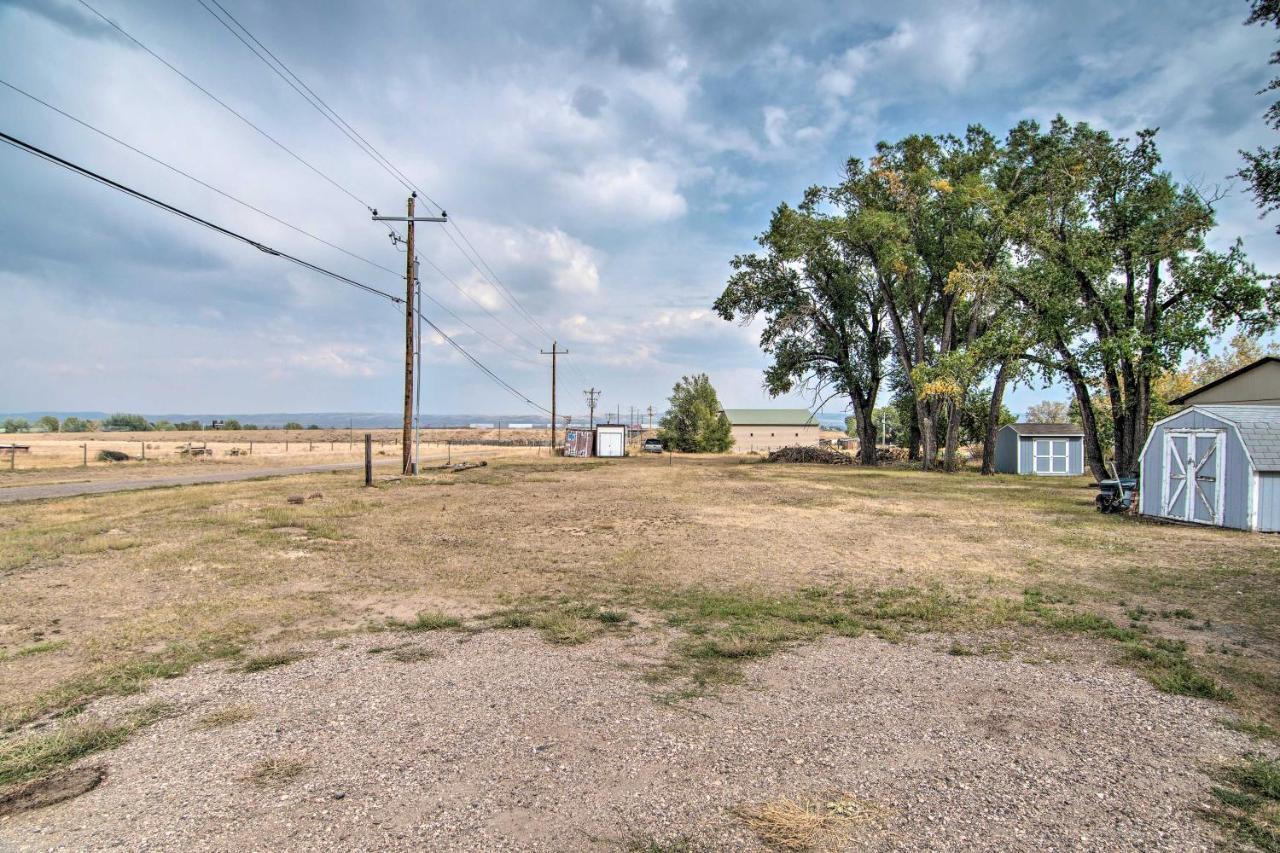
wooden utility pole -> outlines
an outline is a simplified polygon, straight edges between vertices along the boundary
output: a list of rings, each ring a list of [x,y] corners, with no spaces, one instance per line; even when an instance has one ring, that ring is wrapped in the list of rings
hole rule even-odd
[[[551,351],[540,350],[541,355],[551,355],[551,417],[550,426],[551,430],[550,447],[553,454],[556,446],[556,378],[557,358],[558,354],[568,354],[568,350],[558,350],[557,342],[553,339],[553,347]]]
[[[597,401],[602,391],[593,387],[584,392],[589,406],[589,427],[594,428],[594,412]]]
[[[653,417],[654,413],[652,405],[647,406],[647,410],[649,421],[649,431],[652,432],[653,430]]]
[[[404,374],[404,400],[402,434],[402,474],[411,475],[411,434],[412,426],[414,378],[413,371],[414,367],[413,358],[415,348],[414,281],[414,240],[415,232],[414,213],[416,193],[412,193],[407,202],[406,271],[406,299],[405,303],[406,331],[405,369]]]
[[[416,192],[412,192],[407,201],[407,217],[379,216],[375,208],[372,212],[374,221],[405,222],[407,227],[406,246],[406,296],[404,301],[406,321],[406,339],[403,428],[401,441],[402,455],[402,474],[409,475],[413,474],[412,451],[413,418],[415,389],[414,362],[416,338],[415,327],[417,312],[415,296],[416,276],[416,263],[414,237],[414,224],[419,221],[447,223],[447,213],[442,210],[440,216],[415,216]]]

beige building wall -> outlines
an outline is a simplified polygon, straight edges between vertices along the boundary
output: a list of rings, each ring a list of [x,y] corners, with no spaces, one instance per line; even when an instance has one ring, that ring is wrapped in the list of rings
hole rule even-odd
[[[741,425],[733,425],[731,430],[734,441],[732,451],[736,453],[767,452],[788,446],[817,446],[822,428],[818,424],[805,426]]]
[[[1280,404],[1280,363],[1267,362],[1241,375],[1210,388],[1192,394],[1185,401],[1185,405],[1232,403],[1241,404]]]

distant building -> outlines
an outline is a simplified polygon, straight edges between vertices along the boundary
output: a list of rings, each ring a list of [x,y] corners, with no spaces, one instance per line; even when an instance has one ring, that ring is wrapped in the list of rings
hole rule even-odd
[[[1044,476],[1076,476],[1084,473],[1083,443],[1083,430],[1075,424],[1013,423],[998,430],[995,449],[995,470],[1000,473],[1025,474]]]
[[[1280,357],[1266,356],[1229,374],[1170,401],[1171,404],[1184,406],[1230,404],[1257,405],[1280,405]]]
[[[734,439],[733,451],[738,453],[767,452],[789,446],[818,446],[821,428],[815,417],[806,409],[796,409],[725,409],[724,412],[731,424],[731,432]]]

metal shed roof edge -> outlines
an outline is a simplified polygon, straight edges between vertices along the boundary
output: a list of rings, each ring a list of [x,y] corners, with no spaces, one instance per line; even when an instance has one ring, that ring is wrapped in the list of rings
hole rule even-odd
[[[1083,429],[1077,425],[1068,423],[1064,424],[1055,423],[1051,424],[1039,423],[1015,423],[1006,425],[1001,429],[1012,429],[1017,435],[1060,437],[1078,437],[1083,435]]]
[[[806,409],[797,408],[775,409],[731,409],[727,408],[722,410],[732,425],[741,426],[809,426],[818,425],[817,419]]]
[[[1280,406],[1266,405],[1224,404],[1191,405],[1165,417],[1153,424],[1141,452],[1144,457],[1155,434],[1156,428],[1191,412],[1200,412],[1227,424],[1234,430],[1241,443],[1252,469],[1261,472],[1280,472]]]

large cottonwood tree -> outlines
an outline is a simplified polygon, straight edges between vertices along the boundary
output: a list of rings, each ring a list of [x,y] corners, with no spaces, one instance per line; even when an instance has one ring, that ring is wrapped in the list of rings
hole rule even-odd
[[[855,252],[869,258],[876,282],[883,298],[896,359],[906,385],[914,399],[915,421],[921,435],[923,468],[936,465],[939,421],[945,420],[944,465],[949,471],[957,467],[962,406],[967,395],[990,365],[970,350],[995,317],[992,281],[998,278],[1008,252],[1004,221],[1008,192],[996,183],[1000,148],[994,137],[976,125],[962,137],[913,135],[894,144],[880,143],[872,160],[850,159],[843,181],[828,192],[828,199],[843,211],[845,225],[840,238]]]
[[[1117,138],[1083,124],[1070,125],[1059,116],[1046,131],[1033,121],[1022,122],[1010,133],[1005,147],[1006,169],[1016,172],[1027,187],[1008,222],[1020,252],[1017,274],[1006,283],[1033,324],[1037,353],[1030,355],[1066,380],[1072,389],[1084,432],[1085,458],[1096,477],[1106,473],[1095,407],[1105,407],[1114,427],[1114,461],[1122,475],[1134,475],[1150,423],[1153,380],[1177,366],[1187,351],[1204,352],[1212,339],[1233,324],[1254,334],[1275,327],[1278,292],[1246,259],[1239,241],[1225,252],[1208,249],[1206,239],[1214,225],[1214,210],[1193,188],[1178,185],[1161,169],[1154,131],[1142,131],[1133,139]]]
[[[884,325],[884,296],[875,281],[869,258],[836,238],[844,222],[820,211],[823,190],[812,188],[797,209],[783,203],[774,213],[768,230],[757,239],[764,252],[737,256],[731,262],[735,271],[714,307],[722,319],[748,322],[757,317],[765,318],[759,346],[774,359],[765,372],[765,387],[774,397],[804,386],[818,398],[838,395],[847,397],[854,414],[862,464],[876,464],[877,430],[873,412],[890,343]]]

